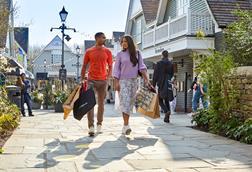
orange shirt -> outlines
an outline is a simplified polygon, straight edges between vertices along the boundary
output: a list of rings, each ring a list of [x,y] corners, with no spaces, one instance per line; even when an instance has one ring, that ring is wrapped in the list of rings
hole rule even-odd
[[[112,54],[110,50],[105,47],[94,47],[96,46],[89,48],[86,52],[84,56],[84,60],[83,64],[87,65],[88,64],[89,64],[88,79],[91,80],[106,80],[107,78],[107,66],[111,67],[112,65]],[[86,73],[85,72],[82,67],[82,74]]]

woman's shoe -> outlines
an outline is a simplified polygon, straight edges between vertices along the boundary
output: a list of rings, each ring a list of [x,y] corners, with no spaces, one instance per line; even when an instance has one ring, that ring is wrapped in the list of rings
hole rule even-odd
[[[122,130],[122,134],[126,135],[130,135],[131,131],[132,131],[130,127],[129,126],[128,124],[127,126],[123,126]]]

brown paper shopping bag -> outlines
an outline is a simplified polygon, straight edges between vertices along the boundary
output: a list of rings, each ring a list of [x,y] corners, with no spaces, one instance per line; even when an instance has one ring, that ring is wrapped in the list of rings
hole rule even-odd
[[[136,110],[140,113],[144,115],[154,119],[159,118],[160,118],[160,114],[159,103],[158,96],[159,95],[155,94],[152,99],[151,103],[149,107],[144,109],[145,108],[140,107]]]
[[[66,119],[69,115],[73,108],[75,102],[79,97],[80,94],[79,94],[81,86],[82,85],[77,85],[68,97],[66,101],[65,101],[63,105],[64,113],[64,117],[62,118]]]

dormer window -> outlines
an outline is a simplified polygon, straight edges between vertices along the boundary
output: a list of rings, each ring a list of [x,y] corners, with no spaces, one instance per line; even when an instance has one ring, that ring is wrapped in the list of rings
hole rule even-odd
[[[177,16],[180,16],[187,13],[189,5],[189,0],[177,0],[177,11],[176,9],[177,13]]]

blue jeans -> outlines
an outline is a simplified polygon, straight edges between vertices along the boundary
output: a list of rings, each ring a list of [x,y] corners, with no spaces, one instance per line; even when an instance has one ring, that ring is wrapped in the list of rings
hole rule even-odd
[[[195,94],[193,97],[192,104],[192,111],[195,112],[197,111],[198,106],[200,99],[201,99],[204,109],[207,109],[208,107],[208,103],[204,96],[200,95],[196,93]]]
[[[27,93],[23,93],[25,94],[21,94],[21,111],[22,115],[25,115],[24,103],[26,103],[28,108],[28,112],[30,116],[32,113],[31,102],[31,98],[29,94]]]

